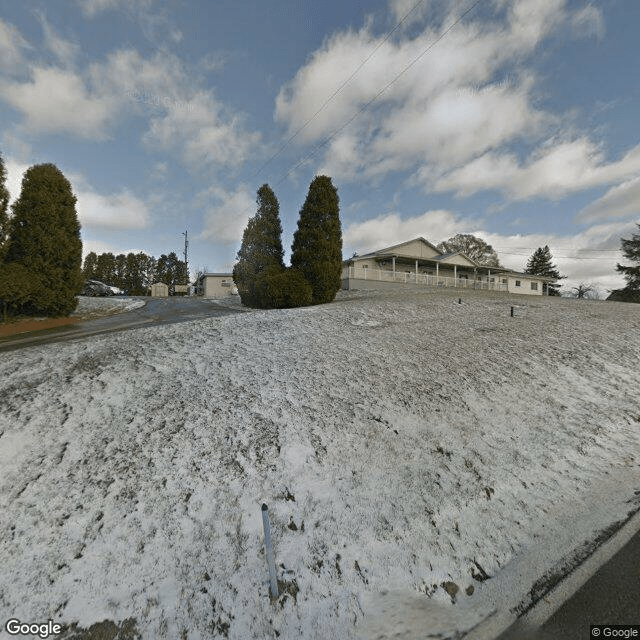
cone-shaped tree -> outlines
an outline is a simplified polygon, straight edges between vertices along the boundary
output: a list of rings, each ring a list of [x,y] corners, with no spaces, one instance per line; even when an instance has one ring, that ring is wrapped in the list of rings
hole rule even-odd
[[[6,187],[6,170],[2,156],[0,154],[0,263],[2,260],[3,252],[8,230],[8,208],[10,195]]]
[[[623,274],[627,282],[626,290],[636,292],[640,292],[640,233],[632,235],[630,239],[621,238],[621,246],[624,257],[631,261],[636,263],[636,266],[624,266],[617,263],[616,270]],[[640,231],[640,222],[638,226]]]
[[[556,267],[552,261],[552,255],[548,246],[546,244],[545,247],[536,249],[529,259],[524,273],[559,279],[565,278],[567,276],[561,276]],[[547,294],[551,296],[560,296],[559,290],[560,285],[556,284],[545,284],[544,287]]]
[[[328,176],[316,176],[310,185],[306,200],[301,210],[292,246],[291,265],[300,271],[312,288],[312,304],[331,303],[341,286],[342,258],[342,235],[339,214],[339,202],[338,193]]]
[[[257,190],[257,203],[258,207],[256,215],[249,220],[243,234],[242,244],[237,255],[237,260],[233,270],[233,277],[243,304],[247,306],[259,307],[270,306],[265,303],[257,288],[258,278],[263,271],[275,268],[280,271],[284,270],[284,253],[281,240],[282,228],[279,216],[279,203],[274,193],[268,184],[264,184]]]
[[[75,208],[76,200],[69,182],[54,164],[42,164],[30,167],[24,174],[20,196],[12,206],[13,215],[10,221],[5,260],[6,266],[19,265],[29,274],[33,287],[27,300],[22,299],[20,312],[53,316],[68,316],[77,306],[76,297],[82,290],[82,244],[80,234],[80,226]]]

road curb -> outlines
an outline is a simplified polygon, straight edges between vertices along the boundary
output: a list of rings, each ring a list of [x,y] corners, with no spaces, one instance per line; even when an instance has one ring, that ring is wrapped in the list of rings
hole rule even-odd
[[[591,554],[578,564],[556,585],[543,596],[525,613],[519,617],[511,610],[495,612],[467,634],[463,636],[465,640],[495,640],[514,625],[530,630],[540,627],[604,565],[640,531],[640,508],[638,508],[610,537],[596,548]]]

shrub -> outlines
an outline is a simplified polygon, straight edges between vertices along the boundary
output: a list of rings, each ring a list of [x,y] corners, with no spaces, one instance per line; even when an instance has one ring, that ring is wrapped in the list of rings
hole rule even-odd
[[[275,266],[271,266],[261,272],[257,278],[255,288],[257,306],[261,308],[291,308],[310,305],[312,301],[312,288],[298,269],[292,268],[281,269]]]

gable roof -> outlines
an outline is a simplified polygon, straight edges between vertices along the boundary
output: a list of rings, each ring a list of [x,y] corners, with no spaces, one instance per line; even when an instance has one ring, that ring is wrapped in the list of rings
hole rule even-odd
[[[445,262],[451,264],[455,264],[459,266],[472,266],[476,267],[485,265],[480,265],[475,261],[468,256],[463,252],[458,251],[458,252],[445,253],[433,258],[434,261]],[[463,261],[458,261],[454,259],[459,256]],[[464,263],[466,260],[469,264],[465,265]]]
[[[417,241],[422,243],[432,251],[439,255],[440,253],[436,246],[429,242],[424,237],[418,237],[398,244],[361,255],[355,256],[357,258],[363,258],[392,255],[397,254],[399,249]]]

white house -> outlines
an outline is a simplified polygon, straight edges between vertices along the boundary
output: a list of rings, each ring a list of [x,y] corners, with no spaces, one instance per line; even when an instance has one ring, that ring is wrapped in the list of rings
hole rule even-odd
[[[233,275],[230,273],[204,273],[198,279],[196,285],[196,295],[200,295],[206,298],[218,299],[228,297],[226,296],[237,294],[237,288],[233,280]]]
[[[543,295],[546,283],[554,283],[555,279],[530,275],[499,267],[481,266],[462,252],[442,253],[432,244],[421,237],[406,242],[363,255],[356,255],[343,262],[342,289],[379,289],[398,288],[404,285],[448,287],[502,291],[516,294]]]

